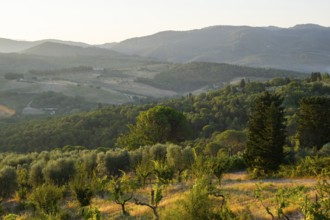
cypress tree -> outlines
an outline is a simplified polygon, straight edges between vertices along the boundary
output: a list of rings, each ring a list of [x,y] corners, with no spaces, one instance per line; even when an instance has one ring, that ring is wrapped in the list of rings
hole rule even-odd
[[[257,171],[257,174],[268,174],[277,170],[284,157],[283,149],[285,138],[284,111],[282,105],[283,100],[280,96],[266,92],[263,93],[263,94],[257,97],[251,109],[251,112],[249,116],[248,127],[248,135],[247,148],[244,157],[249,169]]]
[[[330,98],[324,97],[312,96],[314,97],[309,97],[301,99],[300,107],[300,111],[298,125],[298,130],[297,134],[300,145],[300,147],[317,147],[318,150],[326,143],[330,142]]]

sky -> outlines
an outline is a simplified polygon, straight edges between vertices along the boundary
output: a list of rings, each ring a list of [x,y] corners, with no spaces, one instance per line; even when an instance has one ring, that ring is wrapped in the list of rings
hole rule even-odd
[[[92,44],[99,44],[111,42],[119,42],[130,38],[148,35],[167,30],[175,30],[182,31],[217,25],[277,26],[282,27],[291,27],[297,24],[313,23],[325,26],[330,26],[330,0],[165,0],[64,0],[0,0],[0,38],[6,38],[20,40],[58,39],[84,42]]]

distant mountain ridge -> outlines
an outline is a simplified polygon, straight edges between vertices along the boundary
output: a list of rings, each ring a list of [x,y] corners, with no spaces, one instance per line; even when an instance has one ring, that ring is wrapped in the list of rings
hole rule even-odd
[[[125,40],[113,46],[112,49],[122,53],[140,55],[140,56],[156,58],[160,60],[174,62],[186,62],[199,61],[206,62],[227,63],[259,67],[287,69],[307,72],[312,71],[330,71],[330,28],[312,24],[304,24],[302,25],[297,25],[291,28],[267,27],[231,26],[216,26],[200,29],[188,31],[170,31],[160,32],[153,35]]]
[[[85,47],[70,45],[66,45],[61,43],[49,42],[45,42],[41,44],[40,44],[28,49],[21,52],[22,54],[26,54],[44,56],[64,57],[73,56],[105,56],[109,57],[114,56],[121,56],[121,54],[115,51],[110,50],[96,47]]]
[[[98,45],[94,45],[78,42],[56,40],[52,39],[36,41],[17,41],[8,39],[0,38],[0,53],[17,53],[30,55],[63,57],[61,56],[95,56],[99,55],[106,56],[113,56],[117,52],[128,55],[135,55],[148,58],[156,59],[160,61],[179,63],[200,62],[226,63],[246,66],[267,68],[284,69],[303,72],[324,71],[330,72],[330,27],[325,27],[314,24],[300,24],[290,28],[282,28],[273,26],[263,27],[237,26],[214,26],[188,31],[164,31],[149,36],[133,38],[117,43],[107,43]]]
[[[15,53],[23,51],[33,47],[47,42],[56,43],[67,45],[78,46],[83,47],[87,47],[91,45],[84,43],[81,42],[65,41],[53,39],[48,39],[36,41],[25,41],[13,40],[4,38],[0,38],[0,53]]]

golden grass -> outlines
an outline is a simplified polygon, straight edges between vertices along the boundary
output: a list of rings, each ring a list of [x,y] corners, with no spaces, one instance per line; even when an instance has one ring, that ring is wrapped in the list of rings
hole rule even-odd
[[[279,179],[259,181],[260,180],[248,180],[246,173],[225,174],[222,186],[218,186],[218,188],[225,197],[225,200],[227,205],[231,211],[238,215],[244,216],[253,215],[252,219],[270,219],[270,215],[267,212],[265,207],[269,207],[272,213],[276,214],[277,205],[275,197],[276,193],[279,189],[294,189],[300,186],[303,186],[303,194],[312,198],[316,192],[314,188],[317,180],[295,179]],[[193,182],[187,183],[178,183],[167,186],[163,191],[163,198],[158,207],[158,212],[160,213],[167,208],[175,208],[180,200],[184,199]],[[92,205],[98,208],[101,212],[104,219],[129,219],[122,216],[121,210],[121,206],[108,200],[97,197],[92,200]],[[131,201],[127,202],[126,209],[129,212],[132,219],[153,219],[153,212],[149,207],[136,205],[132,199]],[[284,210],[284,213],[291,216],[297,216],[299,209],[299,199],[296,195],[292,197],[288,197],[285,201],[288,205]],[[134,196],[140,200],[149,203],[151,186],[144,188],[138,189]],[[222,198],[211,197],[214,202],[214,209],[219,210]],[[72,209],[78,208],[78,204],[73,201],[68,201],[66,208],[74,210]],[[258,185],[261,189],[262,200],[255,199],[255,191]]]
[[[313,187],[315,183],[311,181],[299,183],[300,182],[295,180],[282,182],[281,180],[274,180],[274,182],[266,182],[252,181],[247,180],[246,182],[240,182],[231,184],[227,184],[223,186],[223,191],[225,192],[229,208],[235,213],[239,213],[244,211],[244,209],[248,209],[256,219],[268,219],[271,217],[267,212],[265,207],[269,207],[270,211],[274,214],[276,213],[277,207],[275,196],[276,192],[280,189],[287,189],[285,190],[293,189],[299,186],[303,186],[307,192],[304,194],[310,196],[316,193]],[[299,207],[297,197],[291,198],[289,197],[285,199],[289,206],[283,209],[284,213],[289,214],[296,213],[299,211]],[[262,188],[261,193],[261,198],[259,201],[255,196],[254,191],[258,188],[257,185]]]
[[[276,192],[280,189],[294,189],[300,186],[304,186],[304,194],[313,199],[316,193],[314,188],[315,184],[314,182],[302,182],[300,183],[295,181],[291,182],[286,180],[276,180],[273,182],[250,181],[252,180],[238,180],[231,183],[228,182],[219,188],[225,197],[226,204],[232,212],[239,216],[254,216],[250,219],[266,220],[271,218],[267,212],[265,207],[269,207],[270,211],[276,216],[277,203],[276,205],[275,196]],[[149,207],[136,205],[132,200],[126,204],[126,209],[130,214],[131,218],[123,217],[121,211],[121,206],[108,200],[97,197],[92,199],[92,206],[97,207],[101,212],[104,219],[113,219],[117,220],[124,219],[139,219],[144,220],[153,218],[153,212]],[[178,201],[184,199],[191,186],[183,184],[174,184],[167,187],[163,192],[163,198],[158,207],[158,212],[161,213],[165,208],[174,209],[177,207]],[[299,212],[299,207],[298,203],[300,198],[296,197],[289,197],[285,200],[289,206],[283,209],[285,214],[296,217]],[[75,199],[71,198],[66,200],[61,209],[66,210],[73,214],[73,216],[79,216],[79,204]],[[139,198],[141,201],[148,202],[150,193],[150,187],[137,190],[135,197]],[[222,200],[223,199],[210,196],[213,202],[215,211],[219,211]],[[254,193],[258,184],[261,189],[262,198],[261,201],[254,197]],[[31,218],[28,212],[17,218],[22,220]],[[233,178],[233,176],[228,176],[225,178]],[[245,219],[245,217],[241,217],[240,219]]]

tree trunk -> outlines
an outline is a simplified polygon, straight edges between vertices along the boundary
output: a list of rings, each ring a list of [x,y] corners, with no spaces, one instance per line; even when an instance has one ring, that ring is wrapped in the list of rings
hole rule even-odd
[[[155,220],[159,220],[159,216],[157,211],[157,207],[152,207],[153,212],[155,217]]]
[[[125,209],[125,203],[121,203],[123,204],[120,204],[122,209],[122,212],[124,216],[128,216],[128,213]]]

